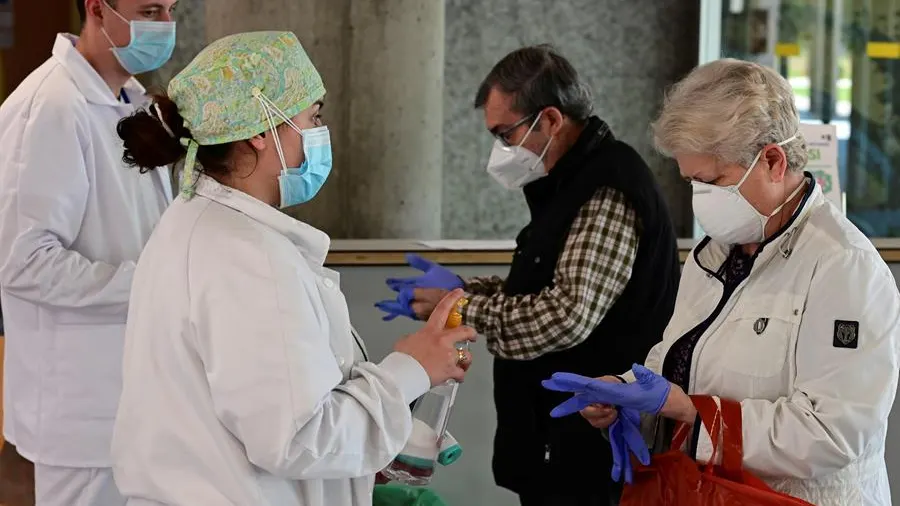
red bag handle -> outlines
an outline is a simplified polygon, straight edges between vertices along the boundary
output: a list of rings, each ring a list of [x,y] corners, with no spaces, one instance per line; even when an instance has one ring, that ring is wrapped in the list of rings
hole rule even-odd
[[[743,442],[741,404],[729,399],[719,399],[719,405],[711,396],[692,396],[692,399],[709,434],[713,445],[713,451],[710,459],[710,463],[714,462],[721,451],[721,475],[727,479],[737,482],[743,482]],[[707,465],[707,471],[712,472],[712,465]],[[721,429],[721,442],[718,436]]]
[[[739,402],[727,399],[720,399],[719,406],[711,396],[691,396],[702,422],[710,434],[713,445],[713,451],[710,461],[707,465],[705,471],[710,474],[714,473],[713,463],[719,451],[722,451],[722,462],[718,475],[730,481],[746,484],[761,490],[772,490],[761,479],[749,473],[743,472],[743,451],[742,408]],[[692,431],[691,425],[680,422],[673,437],[672,450],[680,450],[686,441],[688,436]],[[719,435],[722,430],[721,446]]]
[[[713,399],[707,396],[690,396],[693,402],[700,418],[710,436],[713,446],[713,450],[710,463],[714,462],[717,454],[720,450],[719,446],[720,434],[723,425],[720,410]],[[680,421],[676,427],[671,446],[673,450],[681,450],[685,443],[689,434],[692,432],[692,424],[688,424]],[[708,472],[712,472],[712,463],[706,467]]]
[[[720,443],[720,434],[723,428],[721,410],[713,398],[709,396],[691,396],[694,405],[698,412],[699,417],[710,437],[712,445],[712,450],[710,458],[706,468],[706,473],[712,473],[717,456],[722,449]]]
[[[742,411],[741,404],[733,400],[727,399],[720,399],[723,425],[723,452],[722,467],[729,478],[736,481],[740,480],[743,475],[743,443],[742,420]]]

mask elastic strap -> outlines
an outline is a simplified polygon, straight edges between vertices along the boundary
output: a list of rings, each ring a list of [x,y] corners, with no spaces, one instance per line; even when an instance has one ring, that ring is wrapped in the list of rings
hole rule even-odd
[[[273,113],[286,123],[299,134],[303,135],[302,130],[294,124],[292,120],[286,116],[284,112],[266,96],[259,90],[255,96],[262,102],[268,106],[270,113]]]
[[[543,109],[535,118],[525,135],[517,146],[521,147],[524,143],[528,137],[533,131],[538,122],[543,115]]]
[[[109,4],[108,0],[103,0],[102,4],[104,5],[118,17],[122,21],[130,26],[131,26],[131,22],[123,16],[117,11]],[[109,35],[105,29],[105,27],[101,27],[101,31],[109,43],[111,48],[118,49],[122,49],[118,46],[116,46]],[[132,30],[131,37],[133,41],[134,34]]]
[[[551,137],[548,141],[537,160],[535,162],[532,166],[530,170],[532,171],[536,168],[539,163],[541,163],[544,157],[549,150],[550,146],[552,143],[553,138]]]
[[[283,172],[287,172],[287,166],[283,151],[277,131],[274,119],[267,100],[261,92],[257,88],[253,93],[254,97],[259,101],[262,107],[273,136],[276,149],[283,168]]]
[[[776,144],[779,146],[783,146],[797,139],[800,134],[799,131],[792,136],[787,139]]]
[[[767,218],[771,218],[780,212],[788,202],[789,202],[806,187],[805,180],[804,180],[803,184],[799,185],[785,200],[782,204],[777,207]]]
[[[747,179],[759,160],[763,152],[762,148],[757,154],[745,173],[744,175],[734,188],[739,189],[740,187]],[[792,136],[780,142],[776,143],[777,146],[783,146],[797,139],[800,134],[799,131]]]
[[[177,138],[174,133],[165,121],[162,113],[158,103],[155,102],[152,104],[152,108],[156,117],[169,136],[173,138],[173,139]]]
[[[131,22],[123,16],[114,8],[110,4],[108,0],[104,0],[103,3],[104,4],[118,17],[125,23],[130,25]]]
[[[101,32],[107,40],[111,47],[110,49],[119,49],[119,47],[115,45],[111,38],[108,34],[104,27],[101,27]]]

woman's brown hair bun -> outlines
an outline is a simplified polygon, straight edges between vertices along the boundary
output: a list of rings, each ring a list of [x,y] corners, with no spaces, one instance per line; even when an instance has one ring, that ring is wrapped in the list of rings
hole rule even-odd
[[[123,160],[127,165],[140,168],[141,173],[145,173],[155,168],[174,164],[186,156],[186,149],[181,142],[181,138],[190,138],[191,134],[184,126],[184,120],[179,113],[176,104],[163,94],[152,96],[153,103],[148,110],[141,110],[126,118],[120,120],[117,126],[117,133],[124,143],[124,151]],[[165,124],[160,121],[155,110],[157,106]]]

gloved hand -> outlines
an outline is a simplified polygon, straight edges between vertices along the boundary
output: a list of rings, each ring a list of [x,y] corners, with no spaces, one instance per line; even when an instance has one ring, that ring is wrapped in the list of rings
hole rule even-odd
[[[409,278],[390,278],[386,280],[387,285],[393,290],[397,292],[407,288],[438,288],[450,291],[459,288],[464,288],[464,281],[451,271],[440,265],[423,258],[415,254],[410,253],[406,255],[406,259],[410,266],[423,272],[423,275]]]
[[[400,289],[397,299],[393,300],[386,300],[376,303],[375,307],[388,314],[383,317],[383,321],[390,321],[400,316],[405,316],[416,321],[416,315],[412,309],[411,305],[414,299],[414,289],[412,287]]]
[[[619,408],[618,419],[609,427],[609,436],[612,449],[613,464],[611,476],[614,481],[619,481],[624,477],[625,482],[629,484],[633,482],[633,470],[630,454],[634,454],[643,465],[650,465],[650,454],[640,430],[640,414],[637,410],[626,408]]]
[[[641,413],[658,414],[666,402],[672,385],[663,377],[638,364],[634,364],[632,370],[637,381],[631,383],[611,383],[570,373],[554,373],[550,379],[542,382],[544,388],[554,391],[575,393],[576,395],[551,410],[551,417],[562,417],[578,412],[592,404],[607,404],[636,410]]]

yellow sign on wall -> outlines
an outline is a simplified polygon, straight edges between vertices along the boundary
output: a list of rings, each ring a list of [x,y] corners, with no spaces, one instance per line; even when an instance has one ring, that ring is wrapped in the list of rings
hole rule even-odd
[[[867,54],[870,58],[877,59],[900,59],[900,43],[896,42],[869,42],[867,45]]]
[[[775,52],[777,56],[782,57],[791,57],[800,55],[800,48],[799,44],[795,43],[777,43],[775,47]]]

